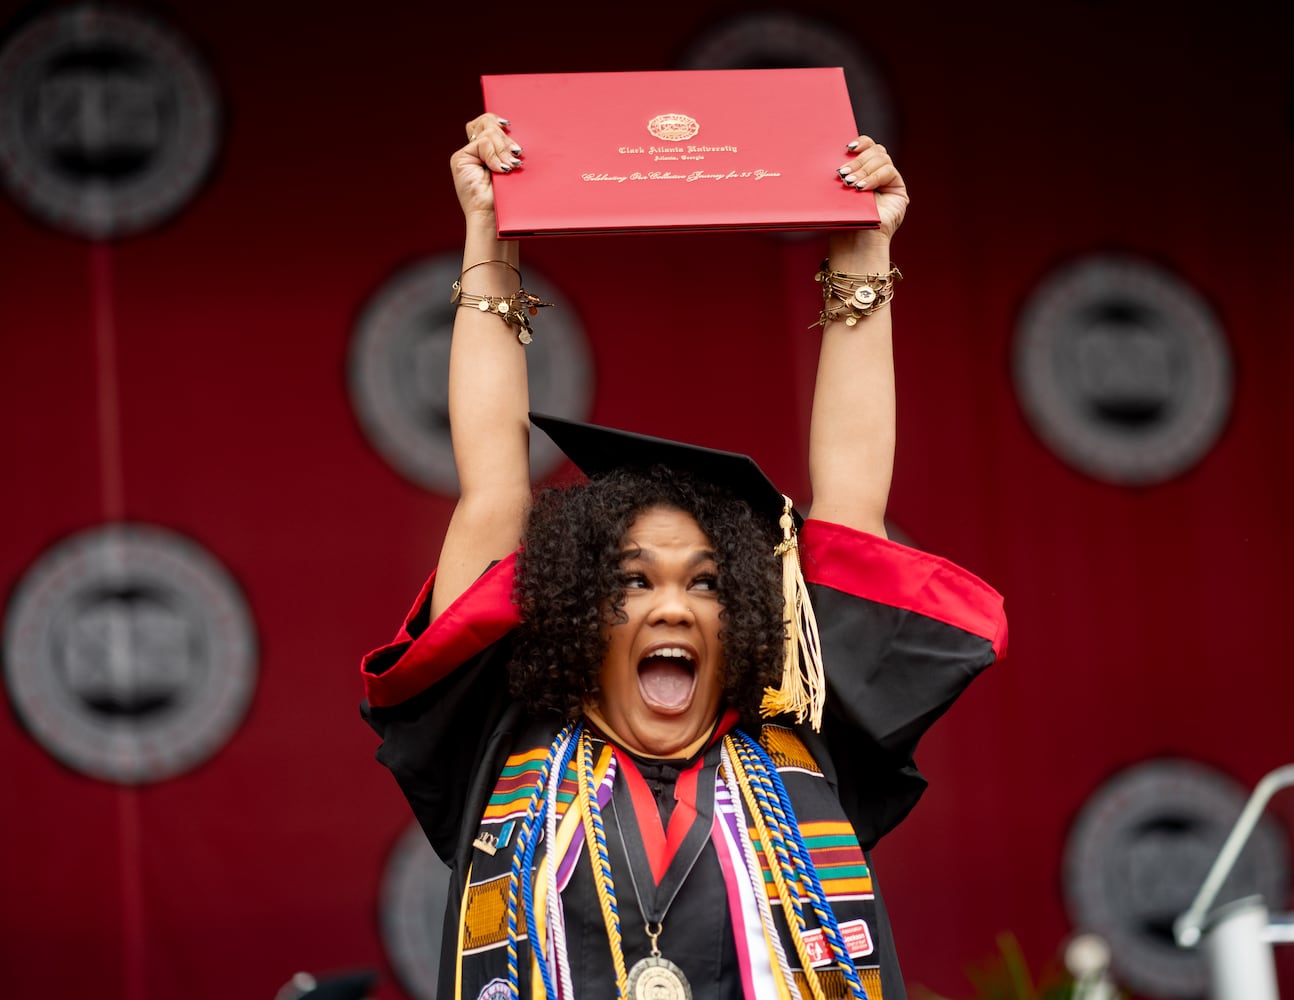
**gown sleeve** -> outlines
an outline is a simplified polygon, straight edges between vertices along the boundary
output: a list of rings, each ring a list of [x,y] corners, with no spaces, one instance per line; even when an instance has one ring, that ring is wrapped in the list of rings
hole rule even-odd
[[[869,534],[827,522],[809,520],[800,533],[801,561],[818,622],[829,697],[822,732],[814,741],[826,745],[842,804],[866,850],[908,815],[927,785],[912,759],[920,738],[980,672],[1006,653],[1007,629],[1001,595],[981,580],[945,559]]]
[[[433,847],[447,864],[464,853],[463,839],[474,834],[474,826],[463,822],[467,803],[479,800],[484,793],[478,786],[493,779],[491,768],[479,766],[504,754],[520,710],[508,696],[507,664],[511,654],[511,632],[519,620],[511,596],[515,555],[493,566],[432,622],[430,618],[430,597],[435,575],[428,579],[394,640],[367,654],[360,665],[366,694],[360,713],[383,740],[375,755],[393,774]]]

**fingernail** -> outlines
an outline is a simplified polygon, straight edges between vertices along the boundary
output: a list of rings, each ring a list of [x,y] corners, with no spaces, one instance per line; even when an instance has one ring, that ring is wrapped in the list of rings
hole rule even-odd
[[[513,167],[507,164],[502,164],[500,167],[500,171],[504,173],[510,172]]]
[[[846,166],[838,167],[838,173],[843,177],[850,173],[850,168]]]
[[[845,176],[845,181],[852,186],[857,183],[859,179],[856,175],[851,173]]]
[[[520,159],[513,157],[510,165],[515,167],[520,165],[521,163]]]
[[[846,148],[850,150],[855,150],[858,148],[859,144],[857,140],[855,140],[848,143]]]
[[[500,117],[499,122],[501,126],[507,127],[511,124],[509,120]]]
[[[519,156],[523,151],[522,147],[514,146],[510,149],[514,156]]]

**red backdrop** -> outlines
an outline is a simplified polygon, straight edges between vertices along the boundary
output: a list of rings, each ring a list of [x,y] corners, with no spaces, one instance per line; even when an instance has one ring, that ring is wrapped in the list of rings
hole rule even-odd
[[[1251,13],[1194,23],[1147,5],[1068,4],[818,12],[877,59],[894,98],[896,152],[915,199],[895,253],[907,276],[896,301],[901,440],[890,514],[916,544],[967,565],[1007,595],[1012,655],[978,682],[929,738],[919,759],[933,789],[878,853],[909,981],[965,997],[964,966],[994,951],[997,932],[1012,930],[1038,966],[1068,933],[1059,862],[1069,827],[1086,798],[1119,768],[1161,753],[1212,764],[1245,786],[1293,756],[1294,678],[1280,625],[1294,597],[1289,379],[1294,367],[1287,239],[1294,227],[1290,28]],[[124,518],[188,533],[228,566],[249,599],[260,639],[258,687],[243,726],[212,760],[180,778],[128,790],[62,768],[8,715],[1,720],[0,992],[17,997],[268,997],[295,969],[374,964],[387,973],[379,996],[398,998],[377,933],[377,888],[387,853],[409,816],[357,715],[359,655],[388,638],[432,563],[453,500],[412,485],[375,454],[358,427],[346,389],[347,353],[362,305],[402,262],[457,249],[461,226],[445,163],[477,105],[480,73],[666,68],[724,9],[672,3],[583,13],[514,2],[441,11],[382,0],[341,11],[327,5],[175,4],[163,13],[201,47],[216,76],[226,114],[219,164],[194,203],[162,229],[99,246],[36,223],[12,199],[0,197],[0,441],[7,485],[0,495],[0,587],[9,592],[48,545],[77,530]],[[592,418],[748,452],[807,500],[801,453],[812,361],[816,240],[735,235],[542,241],[523,247],[525,259],[566,290],[589,333],[597,378]],[[1054,265],[1105,248],[1165,262],[1206,296],[1222,321],[1235,366],[1233,410],[1218,443],[1193,469],[1163,484],[1130,489],[1088,479],[1055,456],[1027,425],[1010,380],[1011,344],[1021,301]]]

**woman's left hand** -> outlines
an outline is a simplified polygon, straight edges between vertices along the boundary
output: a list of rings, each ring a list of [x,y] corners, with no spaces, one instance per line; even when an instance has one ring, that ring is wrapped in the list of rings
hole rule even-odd
[[[853,157],[840,166],[838,174],[845,185],[860,190],[874,191],[880,222],[879,231],[888,237],[892,237],[902,223],[909,201],[907,189],[886,148],[867,136],[861,135],[849,146]]]

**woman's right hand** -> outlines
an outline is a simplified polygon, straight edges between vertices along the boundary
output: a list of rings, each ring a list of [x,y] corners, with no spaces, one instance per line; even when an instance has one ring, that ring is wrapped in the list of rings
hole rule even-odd
[[[493,216],[494,204],[492,181],[492,173],[507,173],[521,166],[521,147],[507,134],[508,122],[491,113],[485,113],[464,124],[468,142],[453,154],[450,162],[457,195],[465,217]]]

